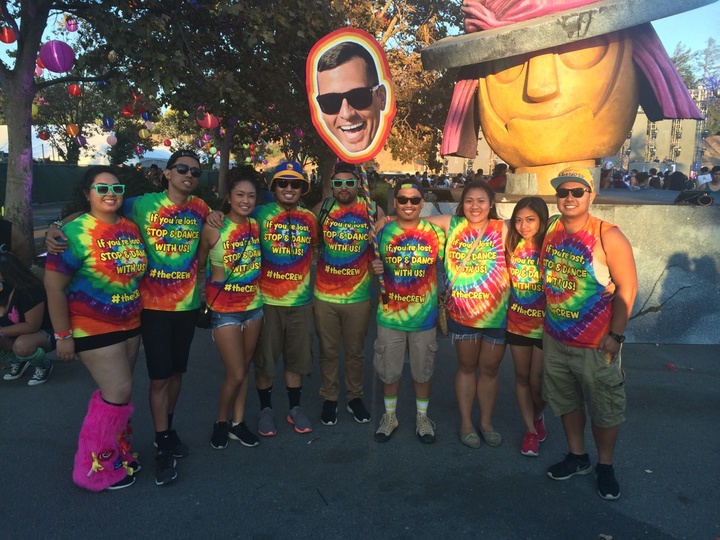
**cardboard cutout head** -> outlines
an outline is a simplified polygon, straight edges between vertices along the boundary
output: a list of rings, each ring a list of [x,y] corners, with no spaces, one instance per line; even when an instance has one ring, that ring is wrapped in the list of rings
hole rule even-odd
[[[316,43],[308,56],[306,68],[306,86],[313,123],[319,134],[341,160],[355,164],[370,160],[381,151],[387,139],[396,110],[389,66],[383,50],[371,35],[361,30],[346,27],[329,34]]]

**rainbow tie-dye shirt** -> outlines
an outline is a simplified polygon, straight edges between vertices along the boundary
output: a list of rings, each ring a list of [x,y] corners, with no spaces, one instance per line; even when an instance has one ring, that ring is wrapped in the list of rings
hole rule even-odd
[[[167,196],[165,192],[148,194],[126,200],[123,206],[123,214],[134,221],[138,226],[146,245],[148,260],[148,272],[140,284],[144,309],[164,311],[186,311],[198,308],[200,303],[196,285],[198,260],[197,255],[201,227],[211,208],[201,199],[191,196],[184,205],[176,205]]]
[[[574,234],[568,234],[559,216],[554,216],[550,222],[543,246],[541,260],[547,306],[544,331],[555,339],[567,345],[584,348],[598,348],[602,337],[609,332],[614,294],[608,289],[611,282],[607,265],[596,263],[594,255],[596,249],[602,249],[602,245],[598,245],[603,221],[591,215],[581,230]],[[605,230],[616,225],[605,222]]]
[[[476,328],[506,328],[509,293],[509,277],[506,264],[503,242],[503,220],[490,220],[484,230],[474,229],[464,217],[452,216],[450,222],[448,239],[445,252],[445,268],[449,285],[458,273],[463,260],[481,233],[482,238],[454,283],[446,303],[448,314],[453,320],[465,326]]]
[[[250,217],[245,224],[237,224],[226,218],[223,225],[219,231],[220,237],[209,253],[209,262],[206,278],[206,297],[213,310],[222,313],[234,313],[252,310],[263,305],[259,289],[259,283],[261,268],[261,257],[258,222]],[[212,269],[210,265],[224,268],[223,282],[211,281]]]
[[[92,336],[138,328],[140,324],[140,313],[143,307],[138,285],[147,268],[147,260],[145,248],[140,232],[135,224],[123,218],[116,224],[112,225],[98,220],[89,214],[84,214],[64,226],[63,231],[68,238],[67,249],[60,255],[48,255],[45,269],[73,276],[66,290],[71,327],[75,338]]]
[[[510,257],[508,262],[508,266],[511,284],[507,324],[507,331],[514,334],[541,340],[546,306],[540,263],[540,251],[534,244],[521,238]]]
[[[264,303],[277,306],[301,306],[310,303],[312,299],[310,276],[310,268],[312,260],[312,247],[317,237],[317,222],[314,214],[304,208],[296,207],[289,211],[276,202],[255,208],[254,215],[259,224],[262,259],[262,270],[260,287]]]
[[[322,250],[318,261],[314,295],[317,299],[333,303],[346,304],[369,301],[371,280],[368,265],[373,255],[369,232],[369,218],[366,203],[361,199],[348,206],[339,206],[333,198],[333,206],[321,224],[323,237]],[[369,211],[374,213],[374,207]]]
[[[416,228],[406,230],[399,226],[396,221],[391,221],[381,230],[378,236],[380,254],[384,267],[383,273],[387,299],[387,304],[380,303],[377,312],[377,323],[382,326],[401,331],[422,331],[434,328],[438,322],[436,260],[441,256],[445,242],[445,234],[443,230],[422,220]]]

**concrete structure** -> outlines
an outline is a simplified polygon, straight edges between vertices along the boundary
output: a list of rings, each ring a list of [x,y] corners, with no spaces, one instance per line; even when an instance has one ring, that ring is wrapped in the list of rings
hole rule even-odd
[[[619,226],[632,244],[638,271],[639,290],[627,330],[628,341],[636,343],[720,344],[720,335],[717,331],[717,322],[720,317],[720,201],[709,207],[673,205],[677,192],[648,190],[654,201],[641,200],[638,192],[618,193],[621,189],[600,193],[591,209],[592,214]],[[514,204],[520,197],[499,195],[500,201],[497,205],[500,216],[506,219],[511,216]],[[424,211],[427,215],[454,213],[457,203],[426,204]],[[552,197],[546,197],[551,215],[558,213]]]

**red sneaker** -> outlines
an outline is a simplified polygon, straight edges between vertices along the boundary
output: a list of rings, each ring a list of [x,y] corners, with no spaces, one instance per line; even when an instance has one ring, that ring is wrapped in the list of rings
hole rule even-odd
[[[546,438],[546,429],[544,421],[544,416],[542,413],[539,417],[534,420],[534,426],[536,430],[539,442],[543,442]]]
[[[532,457],[537,457],[539,453],[539,446],[538,433],[526,432],[521,446],[521,454]]]

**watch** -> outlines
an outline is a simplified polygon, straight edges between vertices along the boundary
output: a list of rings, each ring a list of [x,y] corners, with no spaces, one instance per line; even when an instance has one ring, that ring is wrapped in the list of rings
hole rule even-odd
[[[617,334],[609,330],[608,335],[620,344],[624,343],[626,336]]]

